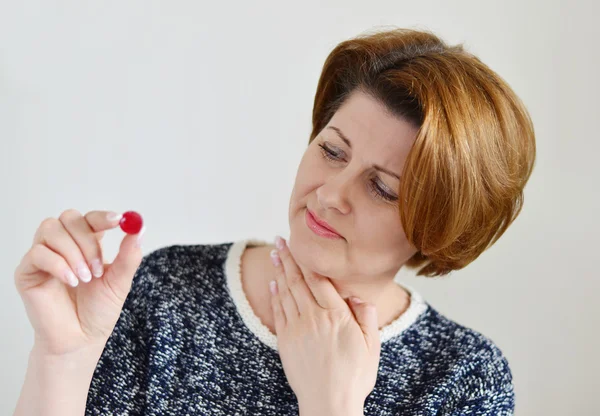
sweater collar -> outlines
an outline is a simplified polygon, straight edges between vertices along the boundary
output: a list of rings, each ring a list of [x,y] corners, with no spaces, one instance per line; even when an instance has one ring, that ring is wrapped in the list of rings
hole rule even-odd
[[[246,247],[268,245],[267,241],[257,238],[249,238],[234,241],[228,250],[224,268],[228,290],[236,308],[247,328],[263,343],[277,351],[277,337],[271,333],[267,326],[263,324],[254,312],[242,287],[241,274],[241,257]],[[420,293],[411,286],[395,281],[410,293],[410,303],[408,308],[396,319],[379,330],[381,343],[382,345],[391,339],[401,334],[417,321],[420,315],[426,311],[427,305]]]

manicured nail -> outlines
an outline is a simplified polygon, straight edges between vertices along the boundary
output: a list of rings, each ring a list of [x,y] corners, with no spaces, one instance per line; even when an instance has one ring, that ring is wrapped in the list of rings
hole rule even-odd
[[[278,254],[276,249],[273,249],[270,253],[270,255],[272,262],[274,266],[277,266],[281,264],[281,261]]]
[[[276,236],[275,239],[275,244],[277,248],[277,249],[282,250],[284,247],[284,243],[283,239],[279,236]]]
[[[91,262],[92,272],[94,276],[94,277],[98,278],[102,276],[103,274],[103,266],[100,260],[101,259],[95,259]]]
[[[107,217],[106,217],[108,221],[113,222],[122,218],[122,214],[114,212],[110,211],[112,212],[107,213]]]
[[[278,294],[277,293],[277,285],[275,280],[271,281],[269,285],[271,294],[274,295]]]
[[[76,287],[77,286],[79,282],[77,278],[73,272],[69,269],[65,271],[65,276],[68,282],[72,287]]]
[[[87,283],[87,282],[91,281],[91,273],[89,269],[86,264],[82,263],[81,262],[78,266],[77,271],[79,276],[82,281]]]
[[[140,248],[142,243],[143,237],[144,232],[145,234],[146,227],[147,226],[143,225],[142,228],[138,234],[136,241],[136,247],[139,248]]]

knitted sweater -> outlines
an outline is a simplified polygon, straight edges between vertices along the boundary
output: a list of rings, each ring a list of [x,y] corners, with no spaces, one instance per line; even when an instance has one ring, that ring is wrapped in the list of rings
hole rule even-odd
[[[294,393],[287,381],[277,349],[277,339],[254,313],[242,289],[240,260],[245,247],[268,244],[265,240],[246,239],[221,244],[172,245],[157,249],[145,255],[133,279],[132,286],[116,325],[105,346],[92,378],[86,404],[86,415],[298,415],[298,404]],[[410,294],[410,306],[400,317],[380,330],[381,352],[376,384],[364,404],[364,415],[513,415],[514,395],[511,370],[500,349],[488,338],[443,316],[424,300],[413,287],[402,285]]]

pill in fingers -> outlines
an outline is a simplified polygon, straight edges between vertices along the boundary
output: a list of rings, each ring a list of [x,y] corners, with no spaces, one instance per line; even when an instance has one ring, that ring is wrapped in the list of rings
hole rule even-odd
[[[121,228],[125,233],[130,234],[134,234],[138,233],[142,229],[143,223],[142,218],[140,214],[134,211],[128,211],[123,214],[119,224]]]

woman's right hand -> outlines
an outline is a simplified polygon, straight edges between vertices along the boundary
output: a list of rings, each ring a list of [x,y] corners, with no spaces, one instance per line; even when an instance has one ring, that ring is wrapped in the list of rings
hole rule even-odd
[[[32,245],[15,270],[14,278],[16,287],[24,303],[28,317],[34,330],[35,347],[47,354],[62,355],[77,352],[87,347],[104,346],[114,328],[131,287],[134,275],[143,257],[141,247],[136,244],[137,237],[143,234],[145,227],[136,235],[125,235],[120,245],[119,253],[111,264],[104,264],[101,243],[104,231],[118,227],[120,216],[109,221],[107,211],[91,211],[83,216],[76,210],[70,209],[63,212],[58,219],[50,217],[42,221],[35,234]],[[95,270],[93,260],[97,260],[96,265],[102,265],[103,274],[94,273],[86,278],[86,270]],[[69,272],[73,273],[75,287],[70,283],[68,277]]]

